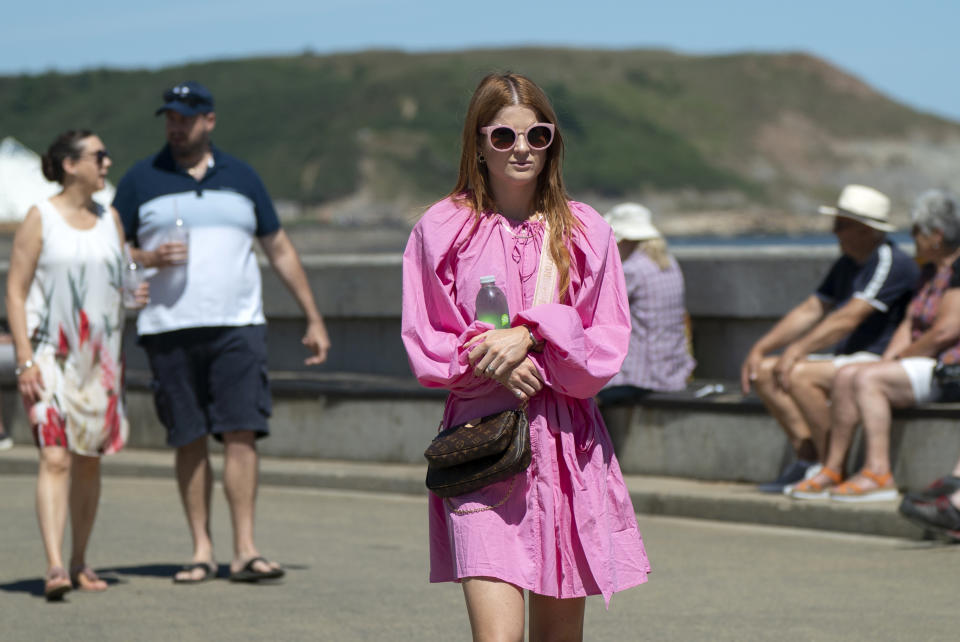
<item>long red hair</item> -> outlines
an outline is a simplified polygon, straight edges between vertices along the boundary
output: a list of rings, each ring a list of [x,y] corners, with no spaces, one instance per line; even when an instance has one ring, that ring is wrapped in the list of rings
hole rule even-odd
[[[570,210],[562,176],[564,145],[556,115],[545,93],[532,81],[523,75],[512,73],[492,73],[483,78],[478,85],[469,104],[462,134],[462,152],[457,183],[449,196],[473,209],[479,219],[484,213],[497,210],[486,166],[478,160],[481,137],[478,129],[491,123],[498,112],[506,106],[517,105],[529,108],[535,112],[539,121],[554,124],[555,132],[552,143],[546,151],[546,162],[537,179],[534,207],[543,214],[548,225],[549,235],[548,248],[558,269],[560,301],[565,298],[570,280],[570,255],[568,244],[571,234],[580,225]]]

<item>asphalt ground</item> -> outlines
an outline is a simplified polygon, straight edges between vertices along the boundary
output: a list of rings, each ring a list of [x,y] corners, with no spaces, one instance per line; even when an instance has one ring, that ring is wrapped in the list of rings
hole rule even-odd
[[[268,585],[238,585],[226,581],[230,536],[228,515],[219,484],[215,492],[213,530],[220,567],[219,579],[195,586],[175,586],[169,579],[190,550],[174,481],[157,477],[105,476],[100,512],[88,560],[112,584],[106,594],[69,593],[62,603],[46,603],[42,596],[43,557],[33,506],[34,477],[26,474],[1,474],[0,640],[262,640],[470,640],[460,588],[452,584],[428,584],[425,502],[424,496],[282,486],[262,486],[258,507],[258,543],[263,553],[283,563],[289,572],[284,580]],[[960,548],[926,541],[639,515],[640,524],[654,568],[648,584],[615,595],[609,612],[598,597],[588,599],[585,640],[948,640],[957,639]]]

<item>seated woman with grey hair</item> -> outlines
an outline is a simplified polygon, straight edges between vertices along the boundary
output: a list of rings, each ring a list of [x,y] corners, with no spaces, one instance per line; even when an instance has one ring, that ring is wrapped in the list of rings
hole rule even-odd
[[[652,223],[650,211],[641,204],[623,202],[604,215],[613,230],[623,267],[631,315],[631,334],[629,352],[620,370],[598,395],[598,400],[605,405],[631,402],[653,391],[670,391],[683,389],[696,364],[690,353],[686,329],[685,288],[683,275],[677,261],[668,251],[666,242]]]
[[[912,231],[918,260],[924,264],[920,285],[908,308],[906,316],[898,328],[879,362],[848,365],[838,371],[832,389],[832,426],[826,462],[821,473],[794,486],[790,496],[801,499],[828,498],[848,502],[891,500],[897,498],[898,490],[891,473],[890,452],[891,408],[901,408],[932,401],[947,400],[934,375],[937,364],[960,364],[960,211],[955,197],[943,191],[931,190],[919,196],[912,213]],[[866,445],[864,466],[854,477],[841,484],[844,461],[858,423],[863,425]]]

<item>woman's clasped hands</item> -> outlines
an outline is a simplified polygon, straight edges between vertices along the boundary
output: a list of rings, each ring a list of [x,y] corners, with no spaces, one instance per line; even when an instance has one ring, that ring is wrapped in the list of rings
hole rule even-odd
[[[465,348],[471,348],[468,357],[476,376],[495,380],[512,392],[520,401],[526,401],[539,392],[543,386],[538,369],[526,355],[533,346],[529,331],[522,325],[513,328],[487,331],[472,338],[465,344]]]

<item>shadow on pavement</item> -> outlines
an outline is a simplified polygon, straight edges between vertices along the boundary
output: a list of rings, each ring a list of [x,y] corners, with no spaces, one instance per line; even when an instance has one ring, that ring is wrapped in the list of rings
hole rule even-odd
[[[96,569],[97,574],[109,585],[124,584],[125,580],[117,576],[133,576],[171,578],[182,569],[183,565],[159,563],[119,567],[109,567]],[[44,581],[42,577],[15,580],[5,584],[0,584],[0,591],[15,593],[25,593],[42,598],[44,594]],[[215,578],[229,578],[229,564],[219,564]],[[309,566],[298,564],[284,565],[282,566],[288,571],[307,570]]]
[[[5,584],[0,584],[0,591],[26,593],[38,597],[44,597],[44,579],[41,577],[16,580],[16,581]],[[96,571],[100,578],[106,582],[110,587],[124,582],[123,580],[111,575],[117,569],[103,569]]]
[[[27,593],[39,597],[43,597],[44,581],[42,578],[31,578],[29,579],[23,579],[0,585],[0,590],[8,592],[18,592]]]
[[[171,578],[179,571],[183,569],[184,565],[180,564],[167,564],[157,563],[132,566],[105,568],[104,572],[114,573],[118,575],[127,575],[147,577],[160,577]],[[226,577],[229,570],[227,565],[222,564],[218,566],[216,577]]]

